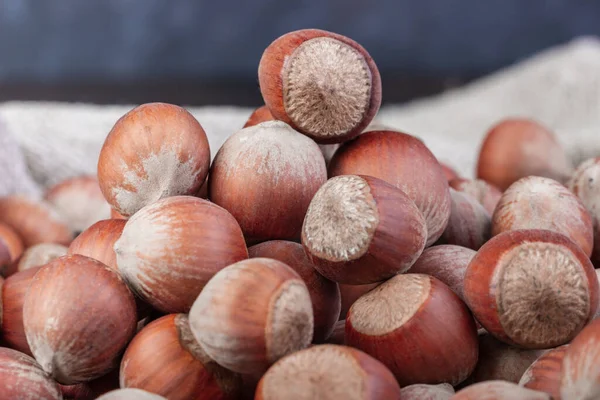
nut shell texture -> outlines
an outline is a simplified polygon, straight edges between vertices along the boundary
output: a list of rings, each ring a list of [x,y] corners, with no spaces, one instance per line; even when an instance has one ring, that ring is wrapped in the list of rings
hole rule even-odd
[[[380,399],[400,399],[400,388],[391,373],[383,364],[359,350],[344,346],[327,344],[315,346],[294,353],[285,357],[270,368],[260,381],[256,393],[255,400],[305,400],[320,399],[324,400],[345,399],[349,400]]]
[[[137,318],[134,297],[118,273],[98,261],[79,255],[58,258],[40,269],[32,280],[23,306],[23,319],[27,340],[36,359],[44,370],[61,384],[70,385],[88,381],[102,376],[118,365],[118,357],[135,333]]]
[[[0,398],[4,399],[43,400],[62,400],[62,396],[58,384],[52,380],[50,376],[43,371],[34,359],[15,350],[4,348],[0,348]]]
[[[95,259],[112,268],[117,270],[116,254],[114,251],[114,243],[119,239],[126,224],[126,220],[118,219],[113,220],[106,220],[98,221],[83,232],[72,242],[68,249],[68,254],[80,254]]]
[[[109,204],[122,215],[130,216],[145,206],[166,197],[195,194],[206,178],[210,163],[210,151],[207,137],[200,123],[186,110],[174,105],[162,103],[150,103],[136,107],[120,118],[109,133],[101,150],[98,163],[98,177],[101,189]]]
[[[164,199],[145,207],[128,220],[121,236],[114,245],[119,270],[134,292],[151,305],[166,313],[187,312],[204,286],[215,273],[228,265],[248,257],[247,249],[240,227],[232,216],[224,209],[205,200],[189,196],[175,196]]]
[[[561,389],[560,390],[562,400],[590,399],[596,399],[600,397],[600,319],[596,319],[587,326],[571,343],[565,353],[562,365]]]
[[[451,207],[451,200],[448,183],[443,173],[441,166],[433,154],[419,139],[404,133],[392,131],[372,131],[363,134],[356,138],[342,145],[336,152],[329,165],[329,176],[333,176],[354,174],[370,176],[381,179],[399,188],[414,202],[425,218],[428,231],[427,247],[432,244],[442,235],[450,217]]]
[[[295,131],[288,125],[280,121],[269,121],[239,131],[230,136],[219,150],[213,162],[209,179],[209,196],[210,200],[228,210],[238,221],[247,239],[252,242],[274,239],[298,239],[305,214],[311,200],[314,195],[327,178],[325,160],[317,144],[305,136]]]
[[[283,356],[306,347],[311,343],[313,335],[313,314],[309,291],[299,275],[284,263],[272,259],[262,258],[254,258],[233,264],[218,272],[208,283],[197,298],[190,312],[190,324],[193,334],[209,357],[225,368],[241,373],[262,373],[271,365]]]
[[[275,118],[285,122],[320,143],[338,143],[356,136],[370,123],[379,109],[381,102],[381,80],[376,65],[365,49],[353,40],[338,34],[316,29],[306,29],[288,33],[280,37],[267,47],[260,61],[258,72],[261,91],[265,103]]]
[[[485,329],[497,338],[510,344],[528,348],[550,348],[564,344],[573,339],[593,317],[598,307],[598,280],[590,260],[577,245],[563,235],[547,230],[517,230],[503,233],[493,238],[482,247],[469,265],[465,277],[464,290],[467,303],[477,319]]]

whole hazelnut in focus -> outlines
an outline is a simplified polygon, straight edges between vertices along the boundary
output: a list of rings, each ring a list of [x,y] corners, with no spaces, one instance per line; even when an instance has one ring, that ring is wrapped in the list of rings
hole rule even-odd
[[[599,283],[590,260],[579,246],[565,236],[549,230],[517,230],[502,233],[488,241],[478,252],[467,267],[464,282],[464,292],[467,303],[477,319],[486,330],[498,339],[514,346],[532,349],[544,349],[559,346],[572,340],[594,316],[599,304]]]
[[[302,243],[309,258],[321,274],[327,278],[340,283],[359,285],[380,282],[409,269],[423,251],[427,237],[427,228],[423,216],[412,200],[400,190],[382,180],[368,176],[344,175],[329,179],[317,192],[310,203],[302,229]]]
[[[293,242],[276,240],[261,243],[248,249],[251,258],[270,258],[283,262],[297,272],[306,284],[309,291],[313,307],[314,325],[313,342],[322,343],[332,334],[335,323],[339,320],[341,304],[339,285],[319,274],[304,252],[302,245]]]
[[[170,314],[151,322],[136,335],[128,346],[121,363],[120,376],[121,388],[137,388],[161,395],[171,400],[204,399],[220,400],[237,399],[241,389],[242,381],[240,376],[218,365],[207,356],[193,337],[190,329],[187,314]]]
[[[23,309],[23,320],[26,336],[32,352],[43,369],[61,384],[68,385],[89,381],[102,376],[115,367],[122,351],[135,333],[137,318],[134,297],[123,280],[116,271],[93,259],[79,255],[59,257],[43,267],[35,274],[25,297]]]
[[[278,38],[266,48],[259,63],[258,74],[261,93],[264,101],[274,118],[284,122],[321,144],[332,143],[340,143],[359,135],[375,116],[381,104],[381,79],[376,64],[366,50],[355,41],[339,34],[317,29],[305,29],[288,33]]]
[[[355,139],[345,143],[336,151],[328,167],[330,177],[342,175],[365,175],[381,179],[399,188],[414,202],[425,218],[428,236],[426,246],[430,246],[438,240],[447,226],[450,217],[451,207],[451,200],[448,183],[441,166],[429,149],[418,139],[413,136],[403,133],[394,131],[372,131],[363,134]]]
[[[314,322],[310,294],[306,285],[298,273],[282,262],[266,258],[252,258],[231,265],[216,273],[206,285],[194,303],[189,314],[190,326],[194,336],[208,356],[222,366],[235,372],[247,374],[259,374],[264,372],[275,362],[287,354],[307,347],[313,339]]]
[[[518,180],[528,176],[538,176],[550,178],[563,183],[568,179],[573,171],[573,166],[566,153],[553,134],[545,127],[533,120],[518,118],[508,118],[498,123],[489,130],[481,146],[477,166],[477,178],[482,179],[503,190]]]
[[[395,276],[364,295],[353,304],[346,319],[345,344],[357,348],[376,358],[388,367],[402,386],[418,383],[436,384],[441,383],[459,384],[467,378],[474,369],[478,359],[478,340],[475,322],[467,307],[453,291],[436,278],[426,275],[409,273]]]
[[[247,248],[240,227],[234,218],[224,209],[206,200],[189,196],[173,196],[161,200],[145,207],[132,216],[126,223],[120,238],[114,244],[118,269],[134,293],[143,300],[157,309],[166,313],[184,313],[188,311],[207,282],[221,269],[233,263],[248,258]]]
[[[216,155],[210,171],[208,187],[210,200],[229,211],[238,221],[247,240],[251,243],[274,239],[297,240],[311,199],[327,178],[327,172],[323,155],[315,142],[294,130],[288,125],[279,121],[268,121],[255,126],[242,129],[228,138]]]
[[[210,163],[210,149],[206,133],[198,121],[185,109],[175,105],[162,103],[150,103],[141,105],[128,112],[118,120],[108,135],[100,152],[98,163],[98,178],[102,192],[111,206],[122,215],[131,216],[145,206],[170,196],[191,195],[196,193],[206,178]]]
[[[62,396],[58,385],[47,373],[42,370],[37,362],[32,358],[15,350],[0,347],[0,399],[11,399],[62,400]]]
[[[315,399],[328,400],[346,399],[353,400],[371,400],[400,399],[400,388],[393,375],[383,364],[360,350],[340,345],[325,344],[314,346],[291,354],[283,358],[272,366],[261,379],[256,390],[255,400],[311,400]]]
[[[97,178],[94,176],[80,176],[67,179],[53,186],[46,191],[44,198],[48,201],[67,224],[71,230],[76,233],[81,232],[99,220],[108,219],[110,215],[111,208],[105,199],[100,188]]]
[[[492,217],[492,236],[509,230],[530,229],[547,229],[563,234],[575,242],[590,257],[593,246],[593,226],[591,216],[579,198],[558,182],[548,178],[530,176],[519,180],[513,184],[503,193]]]

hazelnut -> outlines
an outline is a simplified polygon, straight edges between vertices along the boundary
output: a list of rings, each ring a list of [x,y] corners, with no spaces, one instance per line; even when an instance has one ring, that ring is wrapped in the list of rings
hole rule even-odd
[[[105,374],[115,367],[120,354],[134,334],[137,320],[134,298],[124,282],[116,271],[93,259],[79,255],[59,257],[41,268],[33,277],[23,305],[23,320],[26,337],[33,354],[43,369],[61,384],[70,385],[92,380]]]
[[[450,189],[452,201],[450,218],[442,236],[440,242],[466,247],[475,250],[479,249],[491,236],[491,216],[485,208],[472,197],[459,192],[451,188]]]
[[[309,291],[299,274],[282,262],[265,258],[253,258],[235,263],[217,272],[204,288],[192,306],[189,316],[192,333],[208,356],[222,366],[235,372],[250,374],[262,373],[283,356],[306,347],[311,343],[313,335],[313,314]]]
[[[477,178],[482,179],[496,186],[501,190],[505,190],[512,184],[521,178],[534,175],[553,179],[564,183],[573,171],[573,166],[562,147],[551,132],[539,123],[532,120],[516,118],[508,118],[493,126],[487,134],[481,146],[477,166]]]
[[[32,356],[26,337],[23,324],[23,306],[26,294],[33,278],[37,272],[42,267],[35,267],[21,272],[17,272],[6,279],[0,291],[0,336],[4,344],[27,355]]]
[[[24,271],[31,268],[42,266],[57,258],[67,254],[68,248],[60,244],[50,243],[39,243],[41,244],[34,245],[25,250],[18,262],[16,270],[19,271]]]
[[[257,125],[263,122],[275,120],[275,119],[266,105],[258,108],[252,112],[248,119],[243,128],[245,128]]]
[[[69,399],[74,400],[93,400],[106,393],[115,390],[119,388],[119,369],[117,367],[107,374],[94,380],[74,385],[59,385],[65,400]]]
[[[450,385],[446,383],[434,385],[422,384],[415,384],[404,387],[401,390],[401,394],[400,399],[405,400],[449,400],[455,393],[454,388]]]
[[[308,288],[313,308],[314,323],[313,342],[322,344],[331,334],[335,324],[339,320],[341,304],[340,293],[338,284],[320,275],[308,258],[301,244],[285,241],[268,241],[254,246],[248,249],[251,258],[270,258],[283,262],[299,274]]]
[[[501,380],[514,383],[518,383],[524,373],[532,364],[537,359],[545,353],[545,350],[533,349],[524,349],[512,346],[498,340],[488,333],[479,335],[479,360],[474,370],[465,383],[470,384],[493,380]]]
[[[477,332],[474,320],[466,306],[453,291],[436,278],[421,274],[403,274],[396,276],[381,284],[357,300],[349,310],[346,322],[345,340],[347,345],[358,348],[384,363],[392,372],[402,386],[418,383],[438,384],[445,383],[456,385],[465,380],[473,370],[478,358],[478,343]]]
[[[73,178],[67,179],[48,189],[44,197],[46,201],[51,204],[73,232],[80,232],[86,229],[97,221],[109,218],[111,209],[109,205],[106,201],[100,189],[98,181],[95,176],[79,176]]]
[[[95,259],[112,268],[117,270],[116,255],[114,249],[114,244],[120,237],[127,221],[122,219],[100,220],[81,233],[71,244],[68,249],[68,254],[80,254]]]
[[[298,239],[304,217],[311,199],[327,178],[325,162],[322,154],[315,142],[295,131],[285,123],[278,121],[269,121],[239,131],[228,138],[216,155],[211,168],[208,186],[210,200],[228,210],[238,221],[248,241],[252,243],[273,239]]]
[[[73,233],[53,208],[47,202],[36,200],[25,196],[15,195],[7,197],[0,198],[0,221],[11,227],[19,236],[22,240],[25,248],[44,242],[67,245],[73,240]]]
[[[359,350],[344,346],[328,344],[323,344],[295,352],[285,357],[273,365],[260,380],[255,396],[255,400],[307,400],[320,399],[325,400],[348,399],[357,400],[400,399],[400,388],[391,372],[380,362]]]
[[[588,211],[592,219],[594,234],[594,242],[592,256],[593,262],[600,263],[600,158],[590,159],[579,165],[568,184],[569,189],[579,198]]]
[[[241,376],[229,371],[218,365],[207,356],[193,337],[189,325],[188,317],[184,314],[171,314],[153,321],[141,330],[129,344],[121,362],[120,383],[121,388],[136,388],[160,395],[173,400],[202,399],[238,399],[242,383]]]
[[[492,215],[503,193],[499,189],[485,181],[480,179],[467,179],[457,178],[459,179],[454,179],[449,182],[450,187],[474,198],[487,210],[490,215]]]
[[[128,112],[118,120],[108,135],[100,152],[98,164],[98,177],[101,189],[105,197],[112,207],[124,216],[131,216],[142,208],[161,199],[172,196],[195,194],[206,178],[210,162],[210,149],[206,133],[198,121],[185,109],[175,105],[160,103],[151,103],[141,105]]]
[[[569,345],[564,356],[561,369],[561,379],[560,392],[562,400],[596,399],[600,398],[600,319],[596,319],[583,329]]]
[[[500,380],[493,380],[479,383],[469,386],[457,392],[450,400],[552,400],[548,394],[521,387],[513,383]]]
[[[561,367],[565,353],[569,345],[565,345],[549,350],[539,357],[525,372],[519,381],[519,385],[530,389],[548,393],[555,400],[560,400]]]
[[[445,284],[464,301],[465,298],[463,289],[464,277],[468,265],[476,253],[475,251],[464,247],[453,245],[438,245],[426,249],[415,263],[409,270],[410,273],[426,274],[435,277]]]
[[[23,242],[16,232],[8,225],[0,223],[0,276],[6,277],[15,272],[16,261],[22,254],[24,250]]]
[[[467,303],[477,319],[486,330],[497,338],[509,344],[525,348],[540,349],[556,347],[572,340],[591,319],[598,308],[598,281],[590,260],[576,244],[563,235],[549,230],[517,230],[502,233],[488,241],[478,252],[467,267],[464,282],[464,292]]]
[[[6,348],[0,348],[0,399],[33,399],[56,400],[62,400],[62,396],[57,383],[50,378],[42,369],[34,359],[18,351]]]
[[[427,228],[423,216],[412,200],[403,192],[395,187],[379,179],[368,176],[344,175],[329,179],[316,193],[309,206],[302,229],[302,243],[309,258],[321,274],[327,278],[341,283],[358,285],[379,282],[406,271],[416,260],[423,251],[427,237]]]
[[[340,319],[345,319],[347,315],[348,311],[354,302],[364,294],[368,292],[372,289],[379,285],[380,281],[376,283],[369,284],[363,285],[355,285],[339,284],[340,291],[341,297],[341,306]]]
[[[408,134],[392,131],[372,131],[363,134],[355,139],[344,144],[337,150],[329,165],[329,175],[333,176],[354,174],[372,176],[383,180],[399,188],[413,200],[425,218],[427,226],[428,236],[426,246],[433,244],[442,234],[450,218],[451,206],[451,200],[448,183],[441,166],[429,149],[418,139]]]
[[[568,237],[581,247],[588,257],[591,255],[593,246],[593,227],[591,217],[583,204],[576,196],[560,183],[548,178],[530,176],[519,180],[509,187],[503,194],[492,217],[492,234],[497,235],[502,232],[521,229],[546,229],[558,232]]]
[[[126,217],[121,214],[117,211],[111,208],[110,218],[113,219],[128,219],[128,217]]]
[[[96,400],[167,400],[165,397],[142,390],[138,389],[126,388],[128,389],[120,389],[116,390],[106,393],[98,398]]]
[[[206,283],[218,271],[228,265],[247,258],[248,254],[241,229],[233,217],[224,209],[208,201],[190,196],[173,196],[161,200],[145,207],[128,220],[119,239],[115,242],[114,249],[116,254],[118,269],[136,295],[154,307],[166,313],[187,312]]]
[[[275,119],[282,121],[322,144],[343,142],[360,134],[374,118],[381,104],[381,80],[378,69],[371,57],[363,47],[351,39],[338,34],[316,29],[305,29],[288,33],[278,38],[267,47],[260,61],[258,71],[259,82],[263,100]]]

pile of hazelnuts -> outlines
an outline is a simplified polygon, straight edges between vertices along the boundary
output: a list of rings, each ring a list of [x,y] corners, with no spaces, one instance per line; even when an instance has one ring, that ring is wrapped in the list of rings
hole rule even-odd
[[[15,195],[0,199],[0,270],[2,277],[0,311],[0,399],[278,399],[364,400],[557,399],[600,399],[599,279],[593,263],[600,267],[600,157],[575,167],[553,134],[534,120],[508,118],[491,127],[480,147],[476,179],[460,178],[452,168],[440,163],[420,138],[373,122],[381,104],[381,83],[378,69],[366,50],[353,40],[334,33],[313,29],[291,32],[275,40],[264,52],[257,72],[265,106],[253,112],[246,125],[227,139],[212,159],[206,132],[185,108],[160,102],[135,107],[116,122],[99,153],[97,176],[76,176],[50,188],[41,199]]]

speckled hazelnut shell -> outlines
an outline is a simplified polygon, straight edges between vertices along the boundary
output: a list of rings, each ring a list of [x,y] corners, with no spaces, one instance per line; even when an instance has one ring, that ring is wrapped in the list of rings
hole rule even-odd
[[[474,198],[450,188],[452,201],[450,218],[439,242],[441,243],[452,244],[469,248],[477,251],[491,236],[491,216],[487,210]]]
[[[382,180],[368,176],[346,175],[332,178],[320,188],[311,201],[304,221],[301,239],[306,253],[322,276],[340,283],[359,285],[380,282],[409,269],[423,251],[427,237],[427,228],[423,216],[412,200],[401,190]]]
[[[47,374],[42,369],[36,361],[32,358],[15,350],[4,348],[0,348],[0,399],[33,399],[56,400],[62,400],[62,396],[58,384]]]
[[[408,271],[410,273],[417,273],[430,275],[440,280],[451,289],[464,301],[464,293],[463,288],[465,271],[468,265],[476,253],[474,250],[459,246],[453,245],[438,245],[425,249],[422,254]]]
[[[336,152],[331,161],[328,168],[330,177],[351,174],[372,176],[383,180],[399,188],[413,200],[425,218],[428,230],[427,246],[431,245],[437,241],[447,226],[451,210],[451,200],[448,183],[441,166],[429,149],[419,140],[413,136],[404,133],[392,131],[372,131],[363,134],[355,139],[343,144]]]
[[[48,202],[19,195],[5,197],[0,199],[0,221],[11,227],[19,236],[22,240],[25,248],[42,243],[55,243],[65,245],[69,245],[73,238],[73,233],[68,227],[65,222]]]
[[[405,400],[449,400],[455,393],[454,387],[446,383],[434,385],[422,384],[415,384],[404,387],[401,390],[401,394],[400,399]]]
[[[600,398],[600,319],[596,319],[589,324],[569,345],[566,351],[562,362],[560,392],[562,400],[589,399],[595,399]]]
[[[97,222],[81,233],[71,244],[68,249],[68,254],[80,254],[95,259],[116,270],[117,269],[116,256],[114,249],[114,244],[120,237],[125,226],[127,220],[117,219],[111,219],[107,220],[102,220]]]
[[[593,317],[598,307],[598,280],[590,260],[576,244],[563,235],[547,230],[517,230],[503,233],[493,238],[484,245],[470,263],[465,274],[464,291],[467,303],[477,319],[486,330],[500,340],[512,345],[527,348],[552,348],[566,343],[574,338]]]
[[[44,199],[49,202],[62,217],[73,232],[80,232],[86,229],[97,221],[107,219],[110,217],[111,208],[105,199],[95,176],[84,175],[67,179],[49,188],[44,195]]]
[[[481,146],[476,168],[477,178],[482,179],[496,186],[501,190],[508,188],[511,184],[524,177],[533,175],[551,178],[563,183],[567,180],[573,171],[573,166],[564,150],[551,132],[539,123],[532,120],[516,118],[509,118],[498,123],[489,130]]]
[[[35,267],[21,272],[17,272],[6,279],[0,291],[0,337],[3,344],[30,356],[33,356],[28,344],[24,329],[23,320],[23,307],[25,296],[34,276],[41,267]]]
[[[341,305],[341,298],[338,284],[324,277],[315,270],[314,266],[307,256],[301,244],[288,241],[273,240],[261,243],[251,247],[248,250],[250,258],[270,258],[283,262],[299,274],[307,286],[309,291],[313,308],[314,325],[313,342],[322,344],[331,334],[335,324],[339,320]]]
[[[236,400],[240,393],[242,381],[240,376],[218,365],[207,356],[193,337],[190,329],[187,314],[170,314],[155,320],[141,330],[130,343],[122,359],[120,373],[120,387],[125,388],[137,388],[175,400],[197,399]]]
[[[139,389],[128,388],[124,389],[120,389],[114,390],[104,394],[95,400],[167,400],[165,397],[152,393]]]
[[[253,126],[266,121],[270,121],[275,119],[271,113],[268,107],[266,105],[258,108],[252,112],[247,121],[243,127],[244,128],[248,127]]]
[[[469,386],[457,392],[450,400],[552,400],[548,394],[521,387],[514,383],[498,380],[493,380],[479,383]]]
[[[273,239],[298,240],[306,211],[312,198],[318,189],[327,179],[326,165],[322,153],[315,142],[294,130],[282,121],[268,121],[257,125],[242,129],[230,136],[219,150],[213,161],[209,175],[208,192],[211,201],[227,210],[236,218],[247,240],[251,244]]]
[[[198,121],[185,109],[175,105],[163,103],[148,103],[137,107],[127,113],[117,121],[109,133],[100,152],[97,171],[101,190],[109,204],[122,215],[130,216],[145,206],[166,197],[195,194],[203,183],[208,173],[210,162],[210,151],[209,144],[205,131]]]
[[[298,273],[282,262],[267,258],[251,258],[231,265],[218,272],[206,285],[194,303],[189,314],[190,327],[194,336],[208,356],[227,369],[244,374],[261,374],[280,358],[290,353],[306,347],[312,342],[314,326],[313,312],[308,288]]]
[[[311,400],[316,398],[323,399],[369,400],[384,399],[400,399],[400,388],[393,375],[383,364],[360,350],[340,345],[326,344],[315,346],[296,352],[285,357],[273,365],[260,380],[256,392],[255,400]]]
[[[519,382],[519,385],[529,389],[535,390],[547,393],[555,400],[560,400],[561,369],[565,353],[569,345],[565,345],[552,349],[548,350],[532,363],[522,376]]]
[[[589,258],[592,253],[594,238],[593,224],[591,216],[579,198],[557,181],[545,177],[529,176],[521,179],[514,183],[504,192],[499,201],[492,217],[492,235],[497,235],[502,232],[521,229],[546,229],[555,231],[568,237],[580,246]]]
[[[23,242],[16,232],[9,226],[0,222],[0,276],[6,277],[13,273],[16,265],[16,261],[22,254],[24,250]]]
[[[259,64],[258,73],[260,87],[263,99],[274,118],[285,122],[297,130],[312,138],[320,144],[339,143],[359,135],[369,124],[373,119],[378,111],[381,104],[381,79],[376,64],[366,50],[359,44],[353,40],[339,34],[317,29],[305,29],[288,33],[278,38],[267,47],[263,54]],[[358,62],[363,62],[365,78],[369,85],[363,90],[369,90],[364,103],[357,106],[364,109],[361,117],[354,126],[333,136],[327,135],[301,128],[290,116],[290,110],[286,105],[286,98],[289,94],[284,92],[289,73],[290,63],[298,53],[298,48],[302,49],[305,43],[315,40],[329,39],[348,47],[354,52]],[[319,87],[315,81],[312,84],[326,91],[327,87]],[[315,96],[310,101],[316,102],[319,97]],[[349,101],[355,99],[354,95]],[[321,86],[327,83],[321,82]],[[327,96],[327,92],[321,96]]]
[[[431,276],[419,274],[402,274],[391,278],[357,300],[350,309],[346,321],[345,341],[347,345],[357,348],[376,358],[388,367],[402,386],[418,383],[436,384],[445,382],[456,385],[465,380],[474,369],[478,358],[478,337],[474,319],[466,306],[454,292],[439,280]],[[415,349],[420,349],[418,357],[415,356]]]
[[[503,193],[497,188],[484,180],[478,179],[469,179],[457,178],[449,181],[450,187],[458,191],[471,196],[474,198],[492,215],[499,200]]]
[[[166,313],[188,312],[199,293],[216,272],[229,265],[248,257],[247,249],[240,227],[232,215],[222,208],[206,200],[188,196],[176,196],[166,198],[145,207],[128,220],[119,239],[115,242],[114,249],[116,254],[118,269],[134,293],[154,307]]]
[[[61,384],[69,385],[89,381],[102,376],[118,365],[119,356],[135,333],[137,321],[135,301],[132,294],[118,272],[95,260],[81,255],[73,255],[58,258],[41,268],[33,278],[25,298],[23,309],[23,320],[26,336],[32,352],[42,368]]]
[[[585,161],[579,165],[568,183],[569,188],[582,202],[590,214],[592,220],[594,231],[594,247],[592,253],[592,260],[600,267],[600,157],[591,159]]]

